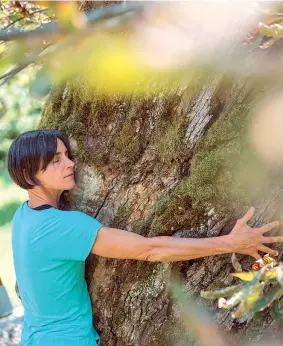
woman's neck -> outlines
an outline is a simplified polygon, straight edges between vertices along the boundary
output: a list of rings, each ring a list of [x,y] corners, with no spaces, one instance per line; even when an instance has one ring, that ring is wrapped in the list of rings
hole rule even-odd
[[[35,208],[44,204],[47,204],[53,206],[53,207],[58,209],[59,207],[59,203],[60,197],[63,191],[59,190],[55,190],[47,189],[43,187],[42,187],[37,186],[32,189],[28,190],[29,199],[28,206],[32,208]]]

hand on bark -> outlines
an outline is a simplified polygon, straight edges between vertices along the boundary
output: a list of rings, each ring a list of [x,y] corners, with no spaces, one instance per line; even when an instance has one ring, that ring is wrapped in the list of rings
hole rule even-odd
[[[241,219],[237,220],[237,222],[230,234],[228,235],[234,252],[241,254],[249,255],[253,257],[257,260],[261,258],[258,251],[264,252],[274,256],[278,256],[278,251],[270,248],[263,244],[268,244],[280,242],[283,242],[283,236],[264,236],[264,233],[268,232],[274,228],[279,226],[279,222],[275,221],[264,225],[258,228],[252,228],[247,225],[247,223],[252,217],[256,209],[252,207],[248,211]]]

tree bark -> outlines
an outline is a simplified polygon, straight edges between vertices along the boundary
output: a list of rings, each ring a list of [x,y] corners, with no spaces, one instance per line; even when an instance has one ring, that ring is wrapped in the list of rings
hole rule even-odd
[[[283,178],[279,171],[271,171],[257,155],[246,136],[251,118],[251,109],[268,93],[268,85],[250,79],[217,73],[206,76],[205,81],[196,74],[193,84],[183,87],[178,85],[140,97],[134,94],[130,96],[116,95],[106,96],[88,86],[85,81],[74,79],[54,88],[45,106],[39,128],[59,128],[69,135],[79,168],[77,175],[77,186],[68,197],[72,208],[80,210],[96,218],[106,226],[120,228],[149,237],[164,235],[201,238],[229,234],[236,220],[253,204],[256,208],[256,213],[250,225],[259,225],[281,217],[280,213]],[[185,330],[178,310],[166,285],[172,274],[177,273],[188,289],[198,295],[200,291],[237,283],[239,279],[233,278],[228,274],[235,272],[230,254],[174,263],[150,263],[139,261],[109,259],[90,255],[86,263],[86,277],[93,306],[94,326],[101,334],[101,346],[142,346],[196,345],[189,331]],[[213,313],[215,320],[232,344],[243,343],[244,338],[259,341],[267,332],[269,327],[273,334],[280,328],[271,318],[268,311],[264,311],[261,318],[256,321],[250,319],[232,320],[229,311],[217,309],[217,302],[201,300],[203,305]],[[237,255],[243,270],[249,270],[253,261],[251,257]]]

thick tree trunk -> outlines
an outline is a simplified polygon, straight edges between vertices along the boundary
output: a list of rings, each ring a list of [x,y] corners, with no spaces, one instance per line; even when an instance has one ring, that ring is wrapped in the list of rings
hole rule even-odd
[[[222,235],[230,232],[236,220],[252,203],[256,208],[256,214],[250,225],[257,225],[280,217],[280,197],[283,179],[279,172],[270,171],[257,156],[246,137],[253,107],[265,94],[268,87],[248,79],[218,74],[199,79],[196,73],[193,86],[168,88],[142,97],[117,95],[105,96],[90,87],[82,80],[72,80],[53,90],[43,112],[40,128],[55,128],[63,130],[69,135],[79,166],[77,179],[78,184],[68,197],[72,208],[81,210],[96,218],[106,226],[119,228],[151,237],[161,235],[202,238]],[[94,325],[101,334],[101,346],[118,346],[163,346],[196,344],[182,325],[179,312],[165,283],[173,272],[178,274],[189,290],[199,294],[201,289],[207,290],[238,282],[229,275],[234,270],[230,254],[174,263],[151,263],[129,260],[114,260],[90,255],[86,264],[86,276],[93,305]],[[253,321],[248,318],[236,321],[231,318],[229,311],[218,310],[216,301],[210,302],[202,300],[203,304],[212,312],[217,322],[233,343],[243,345],[243,337],[252,340],[260,340],[268,326],[274,335],[278,327],[266,310],[259,321]],[[243,269],[249,269],[253,261],[251,257],[237,255]]]
[[[194,88],[169,90],[141,98],[120,96],[104,97],[78,81],[71,81],[60,88],[55,89],[46,104],[40,127],[64,129],[69,135],[79,164],[78,186],[71,194],[71,207],[84,211],[108,226],[124,229],[147,236],[170,235],[180,237],[210,237],[229,233],[237,217],[243,213],[253,200],[257,212],[252,223],[257,224],[274,219],[278,206],[283,177],[268,172],[252,151],[245,137],[251,107],[263,96],[264,90],[249,81],[223,76],[214,76]],[[90,295],[93,303],[94,325],[101,334],[103,345],[152,345],[156,346],[174,345],[181,340],[187,340],[184,344],[195,344],[190,339],[186,339],[178,311],[171,298],[165,283],[173,271],[178,272],[190,290],[198,293],[202,289],[221,287],[237,281],[228,275],[234,271],[230,254],[174,263],[150,263],[131,260],[113,260],[90,255],[86,267]],[[233,321],[228,312],[218,310],[216,302],[202,301],[213,312],[218,324],[237,340],[245,334],[259,337],[263,334],[262,325],[275,327],[267,311],[259,322]],[[248,270],[253,258],[237,256],[244,269]]]

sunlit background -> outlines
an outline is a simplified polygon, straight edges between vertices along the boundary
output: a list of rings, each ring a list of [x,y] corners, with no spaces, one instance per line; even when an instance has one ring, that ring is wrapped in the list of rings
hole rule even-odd
[[[13,304],[17,307],[20,303],[15,291],[15,275],[13,265],[11,241],[11,221],[15,211],[23,201],[27,199],[27,193],[11,181],[7,171],[7,151],[12,141],[21,133],[36,128],[40,115],[43,102],[31,97],[29,87],[31,78],[34,76],[34,70],[31,67],[18,74],[12,82],[1,87],[1,95],[0,100],[4,100],[5,113],[1,116],[0,123],[0,276]]]

